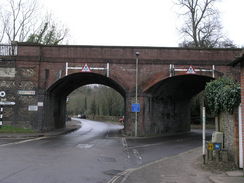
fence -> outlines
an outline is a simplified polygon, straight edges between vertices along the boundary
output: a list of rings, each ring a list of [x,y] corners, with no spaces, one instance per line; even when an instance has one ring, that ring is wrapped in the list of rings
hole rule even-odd
[[[18,49],[17,51],[17,45],[0,44],[0,56],[16,56],[17,54]]]

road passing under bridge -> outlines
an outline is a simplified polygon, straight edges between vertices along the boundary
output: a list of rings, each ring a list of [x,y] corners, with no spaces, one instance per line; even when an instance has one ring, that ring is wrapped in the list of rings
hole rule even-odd
[[[52,183],[56,182],[89,183],[106,183],[116,174],[132,167],[137,167],[149,162],[165,157],[171,156],[183,152],[201,145],[201,133],[197,131],[177,136],[156,138],[138,139],[127,139],[120,136],[118,132],[124,127],[116,124],[93,121],[81,119],[76,119],[82,123],[82,129],[70,134],[48,138],[43,138],[24,143],[4,145],[0,147],[0,159],[1,163],[0,172],[0,182],[4,183],[8,183],[12,182],[17,183],[41,183],[45,182]]]

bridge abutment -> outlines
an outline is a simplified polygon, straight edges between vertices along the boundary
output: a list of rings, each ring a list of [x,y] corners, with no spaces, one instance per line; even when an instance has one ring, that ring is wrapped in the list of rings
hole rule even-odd
[[[184,132],[188,132],[190,129],[191,114],[190,109],[190,99],[175,99],[172,97],[165,97],[160,99],[156,97],[149,95],[138,96],[138,100],[140,104],[140,112],[137,113],[138,117],[137,118],[137,136],[157,136],[178,133]],[[126,115],[125,132],[126,130],[127,135],[131,136],[135,136],[135,129],[136,131],[135,124],[135,117],[136,113],[131,111],[131,106],[135,99],[134,97],[127,97],[127,103],[126,108],[128,109]]]

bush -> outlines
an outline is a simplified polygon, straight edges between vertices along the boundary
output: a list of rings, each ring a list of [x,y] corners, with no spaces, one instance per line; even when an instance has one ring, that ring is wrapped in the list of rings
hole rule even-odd
[[[233,80],[229,78],[224,77],[210,82],[206,84],[205,91],[205,99],[210,111],[216,115],[220,113],[221,112],[227,112],[232,113],[235,107],[237,107],[240,103],[241,98],[240,95],[240,85],[236,82]]]

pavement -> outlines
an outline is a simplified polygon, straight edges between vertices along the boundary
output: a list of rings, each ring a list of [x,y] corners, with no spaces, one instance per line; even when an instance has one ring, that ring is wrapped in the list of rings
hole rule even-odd
[[[0,133],[0,140],[3,139],[23,139],[32,138],[43,137],[56,136],[66,134],[72,132],[81,128],[82,124],[79,122],[72,120],[73,121],[68,121],[66,124],[66,128],[59,129],[51,131],[46,132],[42,132],[26,133]]]
[[[227,172],[216,173],[206,170],[202,170],[202,156],[201,158],[202,148],[197,148],[192,150],[179,154],[175,156],[168,157],[142,166],[138,168],[129,169],[117,175],[111,179],[108,183],[146,183],[150,182],[155,183],[244,183],[243,171],[239,170]]]

